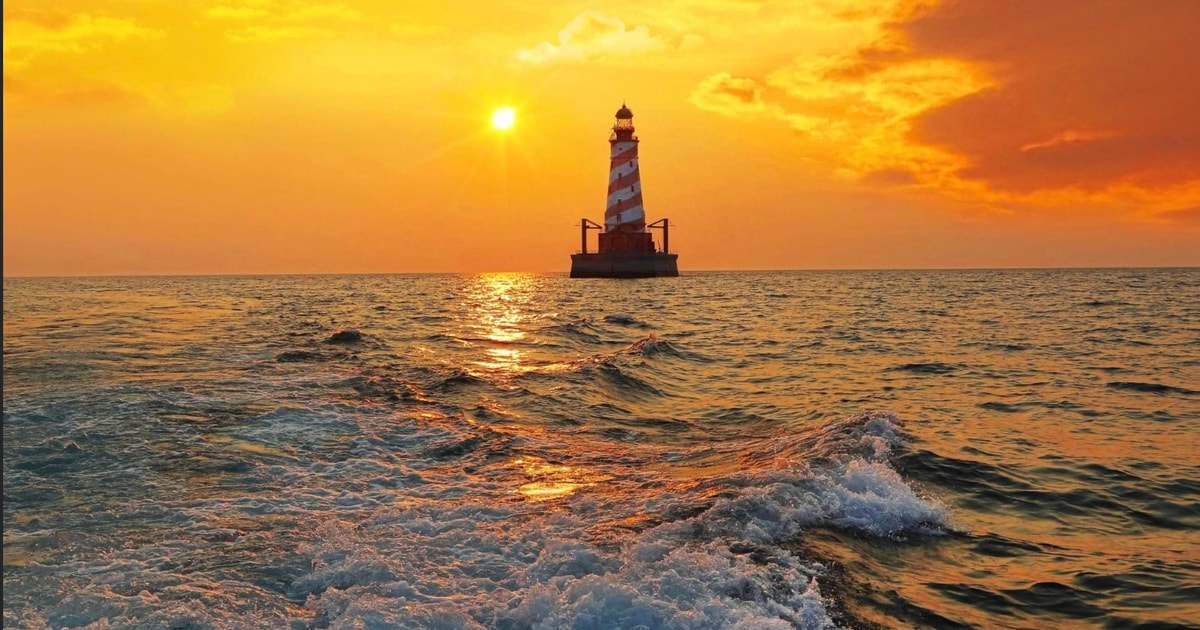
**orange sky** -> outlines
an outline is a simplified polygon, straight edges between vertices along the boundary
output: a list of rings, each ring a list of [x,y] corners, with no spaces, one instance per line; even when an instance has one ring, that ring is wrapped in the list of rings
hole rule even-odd
[[[708,269],[1200,265],[1200,38],[1197,0],[763,0],[682,0],[588,3],[281,0],[13,0],[4,5],[4,275],[158,274],[567,270],[582,216],[602,221],[607,189],[608,129],[623,98],[636,114],[647,219],[670,217],[682,271]],[[489,127],[491,113],[505,103],[517,108],[517,125],[504,134]]]

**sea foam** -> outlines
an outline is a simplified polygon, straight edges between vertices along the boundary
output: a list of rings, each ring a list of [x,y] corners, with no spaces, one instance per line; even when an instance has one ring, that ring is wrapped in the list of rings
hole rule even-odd
[[[834,627],[818,585],[824,566],[805,562],[777,545],[814,526],[850,529],[878,537],[908,532],[934,533],[949,520],[944,506],[918,496],[886,460],[899,439],[896,420],[887,414],[864,414],[796,438],[793,446],[816,444],[825,463],[746,472],[676,486],[636,503],[640,513],[611,513],[606,510],[631,502],[582,491],[556,504],[535,510],[525,503],[429,505],[390,509],[360,527],[343,524],[328,528],[308,550],[315,569],[297,583],[311,610],[340,627],[387,618],[423,628],[471,619],[485,627],[571,628],[825,628]],[[799,455],[785,447],[778,452]]]

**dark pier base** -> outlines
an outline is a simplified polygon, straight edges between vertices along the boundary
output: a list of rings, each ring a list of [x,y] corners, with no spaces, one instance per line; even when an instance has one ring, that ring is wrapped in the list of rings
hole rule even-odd
[[[630,278],[675,277],[679,275],[677,267],[677,254],[659,253],[610,253],[599,253],[573,254],[570,278]]]

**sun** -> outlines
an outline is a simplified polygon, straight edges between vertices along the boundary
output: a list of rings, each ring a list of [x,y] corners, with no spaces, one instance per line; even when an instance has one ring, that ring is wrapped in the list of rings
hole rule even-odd
[[[515,124],[516,118],[516,111],[511,107],[505,106],[496,109],[493,113],[491,119],[492,126],[497,130],[504,131],[510,129]]]

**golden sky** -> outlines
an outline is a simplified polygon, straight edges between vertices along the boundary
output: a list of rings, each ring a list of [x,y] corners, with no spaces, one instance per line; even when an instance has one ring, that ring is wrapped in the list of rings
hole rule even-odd
[[[11,0],[4,3],[4,275],[38,275],[482,271],[567,271],[581,216],[602,221],[607,191],[608,130],[623,99],[636,114],[647,220],[670,217],[681,270],[736,269],[1200,265],[1200,0],[678,0],[628,2],[224,0]],[[516,125],[499,132],[489,122],[504,104],[516,109]]]

